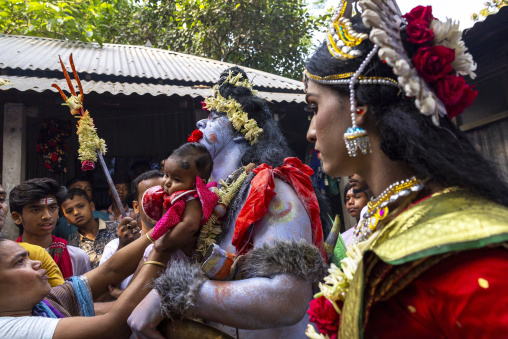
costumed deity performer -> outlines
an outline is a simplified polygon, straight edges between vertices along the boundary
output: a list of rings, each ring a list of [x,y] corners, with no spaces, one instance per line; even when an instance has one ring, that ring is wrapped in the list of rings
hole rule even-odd
[[[451,118],[461,113],[474,99],[477,93],[464,81],[465,74],[474,77],[475,63],[461,40],[462,33],[452,20],[441,22],[433,17],[431,7],[418,6],[402,18],[394,1],[382,0],[360,2],[361,14],[348,19],[347,2],[341,1],[325,42],[310,59],[305,70],[306,100],[314,112],[308,134],[318,151],[326,173],[334,177],[357,173],[368,182],[374,197],[369,203],[366,216],[356,227],[353,244],[339,268],[332,266],[319,293],[311,303],[309,314],[320,334],[310,325],[307,333],[310,338],[465,338],[493,338],[506,336],[508,325],[508,297],[505,291],[508,266],[508,187],[498,173],[475,149],[464,134],[452,123]]]
[[[326,259],[318,205],[309,176],[313,171],[295,158],[288,158],[290,150],[265,101],[255,95],[244,71],[236,67],[223,72],[212,97],[205,99],[205,108],[210,110],[209,118],[198,122],[199,142],[207,147],[214,159],[212,180],[225,180],[219,188],[219,203],[214,211],[222,222],[211,233],[218,231],[220,235],[203,237],[203,231],[209,230],[205,224],[198,240],[198,250],[206,250],[203,265],[192,265],[182,262],[172,262],[170,268],[155,283],[155,288],[130,316],[129,323],[134,332],[141,336],[160,337],[155,327],[162,321],[161,311],[168,318],[196,317],[234,337],[301,337],[309,318],[305,315],[312,293],[312,283],[321,280]],[[220,262],[235,262],[229,270],[224,270],[225,265],[218,267],[213,263]],[[245,166],[253,163],[255,168],[247,173]]]

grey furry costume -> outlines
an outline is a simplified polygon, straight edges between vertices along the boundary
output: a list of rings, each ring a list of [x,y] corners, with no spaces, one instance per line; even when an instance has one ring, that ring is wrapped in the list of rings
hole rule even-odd
[[[326,272],[326,266],[317,248],[303,240],[299,242],[293,241],[278,241],[271,245],[265,244],[261,247],[252,250],[244,256],[239,258],[234,275],[236,280],[257,277],[273,277],[279,274],[293,274],[305,280],[316,283],[322,279]],[[185,317],[192,317],[189,311],[195,304],[200,288],[207,279],[202,272],[200,265],[181,262],[174,262],[154,283],[154,287],[160,296],[163,315],[171,319],[179,319]]]

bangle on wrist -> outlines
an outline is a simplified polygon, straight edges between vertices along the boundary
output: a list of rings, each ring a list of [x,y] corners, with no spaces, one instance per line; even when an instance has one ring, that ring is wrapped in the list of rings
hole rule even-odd
[[[147,239],[152,243],[150,244],[154,244],[154,241],[149,234],[150,233],[146,233],[146,235]]]
[[[161,262],[155,261],[147,261],[143,264],[145,265],[150,264],[162,267],[162,268],[166,268],[166,265]]]

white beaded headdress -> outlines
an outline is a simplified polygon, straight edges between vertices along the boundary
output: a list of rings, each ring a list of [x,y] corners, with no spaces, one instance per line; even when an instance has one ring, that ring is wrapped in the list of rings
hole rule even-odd
[[[474,78],[476,66],[466,49],[458,23],[448,19],[445,23],[433,18],[431,7],[418,6],[409,13],[403,16],[394,0],[359,0],[363,24],[370,29],[369,39],[375,46],[365,58],[356,72],[324,76],[313,75],[305,69],[304,79],[325,85],[348,84],[350,89],[350,98],[352,125],[344,136],[350,155],[355,156],[357,148],[364,154],[368,153],[369,145],[366,131],[356,126],[355,84],[366,85],[375,84],[400,86],[406,96],[415,98],[415,104],[421,113],[432,118],[434,125],[439,126],[439,116],[455,117],[471,104],[477,94],[463,79],[464,74]],[[344,16],[351,13],[349,3],[358,1],[341,0],[329,30],[326,42],[328,49],[334,58],[344,60],[360,57],[362,53],[357,48],[366,38],[366,34],[354,32],[350,20]],[[397,79],[364,76],[362,73],[377,52],[381,61],[390,66]],[[403,38],[417,50],[411,58],[404,47]],[[433,64],[436,59],[440,63],[437,67]]]

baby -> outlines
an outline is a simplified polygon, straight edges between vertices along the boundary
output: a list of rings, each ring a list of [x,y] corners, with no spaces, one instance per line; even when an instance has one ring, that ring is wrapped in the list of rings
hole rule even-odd
[[[166,160],[164,166],[164,180],[162,186],[155,186],[147,190],[142,196],[142,207],[146,215],[156,223],[151,236],[154,241],[158,239],[166,233],[168,233],[163,242],[163,248],[172,251],[182,249],[187,255],[191,255],[196,243],[192,242],[200,228],[211,216],[213,209],[219,198],[217,194],[212,191],[217,189],[215,181],[205,186],[211,174],[213,167],[213,160],[206,147],[198,143],[186,143],[175,150]],[[189,250],[189,245],[194,247]]]

